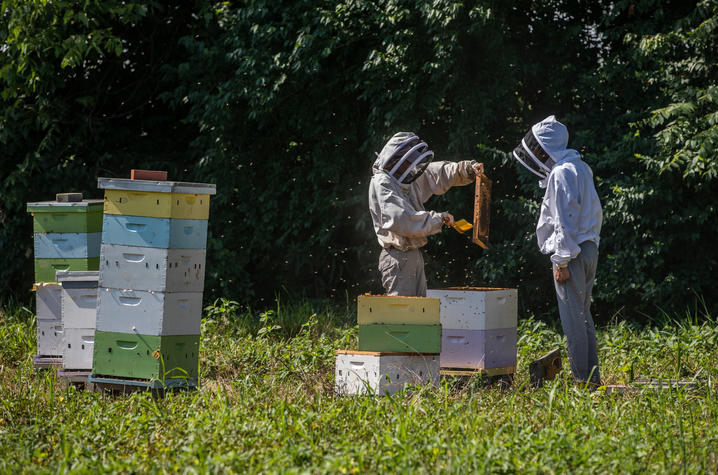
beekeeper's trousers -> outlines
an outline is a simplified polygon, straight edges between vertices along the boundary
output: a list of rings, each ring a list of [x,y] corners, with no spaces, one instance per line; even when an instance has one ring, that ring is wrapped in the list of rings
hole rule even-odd
[[[424,261],[421,251],[417,249],[406,251],[400,251],[394,248],[383,249],[379,257],[379,263],[378,268],[381,273],[382,283],[387,295],[400,296],[426,296],[427,285],[424,270]]]
[[[567,338],[569,359],[574,379],[584,382],[600,383],[600,379],[594,323],[590,311],[592,289],[595,279],[598,255],[597,245],[592,241],[587,241],[580,244],[581,251],[577,257],[569,261],[568,267],[570,275],[570,279],[562,284],[554,281],[562,327]]]

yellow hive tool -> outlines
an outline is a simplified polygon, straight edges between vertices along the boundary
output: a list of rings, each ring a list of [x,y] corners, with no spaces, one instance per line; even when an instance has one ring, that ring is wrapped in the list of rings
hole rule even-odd
[[[455,222],[453,226],[452,226],[455,230],[461,234],[473,228],[473,225],[463,219],[460,220],[456,221]]]

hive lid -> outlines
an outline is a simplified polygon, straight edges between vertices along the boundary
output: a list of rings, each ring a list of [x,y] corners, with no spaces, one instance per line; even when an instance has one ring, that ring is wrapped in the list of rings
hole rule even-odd
[[[173,193],[201,194],[216,195],[216,184],[167,181],[143,180],[137,180],[118,178],[106,178],[100,177],[98,180],[98,188],[102,189],[123,190],[139,191]]]
[[[99,279],[99,271],[58,271],[56,274],[56,279],[60,282],[97,282]]]
[[[102,211],[103,205],[103,199],[86,199],[81,201],[73,202],[44,201],[40,202],[31,202],[27,203],[27,212],[31,212],[35,213],[40,212],[83,212]]]

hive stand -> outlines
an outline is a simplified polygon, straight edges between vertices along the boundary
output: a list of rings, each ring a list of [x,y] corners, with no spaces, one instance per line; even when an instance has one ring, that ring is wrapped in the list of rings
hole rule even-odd
[[[62,367],[62,356],[44,356],[34,355],[33,358],[33,364],[34,368],[39,369],[53,369]]]
[[[163,381],[155,380],[143,380],[127,378],[118,378],[100,377],[89,375],[87,378],[88,384],[92,384],[91,391],[101,393],[107,393],[115,395],[128,394],[135,392],[150,392],[154,395],[160,396],[169,391],[175,392],[181,390],[194,389],[198,386],[196,382],[187,380],[167,380]]]
[[[94,392],[94,387],[93,383],[89,382],[88,378],[90,374],[90,370],[66,370],[59,368],[57,370],[57,378],[60,383],[60,387],[65,391],[71,385],[83,390],[90,392]]]

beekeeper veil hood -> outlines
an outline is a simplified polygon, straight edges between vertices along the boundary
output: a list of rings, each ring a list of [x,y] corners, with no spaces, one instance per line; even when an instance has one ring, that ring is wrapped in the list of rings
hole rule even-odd
[[[555,164],[567,158],[580,156],[576,150],[566,148],[568,141],[568,132],[566,126],[556,120],[555,116],[551,115],[531,128],[514,150],[513,155],[523,166],[541,178],[540,185],[544,187],[547,178]]]
[[[390,139],[383,148],[374,164],[375,169],[382,170],[398,182],[402,184],[407,184],[411,183],[421,175],[434,157],[434,153],[429,149],[427,144],[421,141],[418,136],[411,132],[399,132]]]

